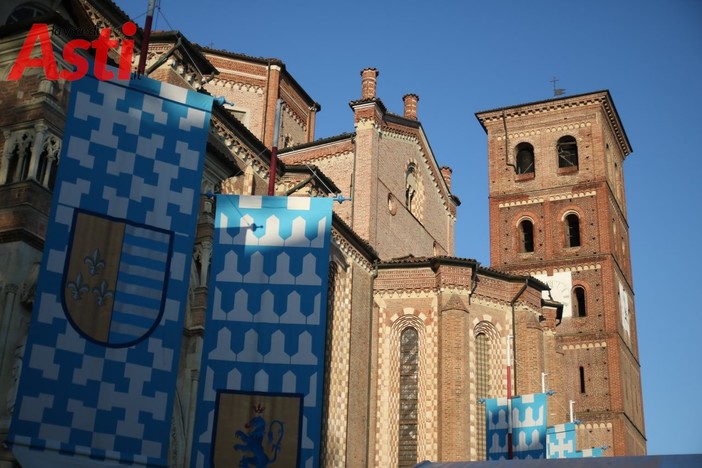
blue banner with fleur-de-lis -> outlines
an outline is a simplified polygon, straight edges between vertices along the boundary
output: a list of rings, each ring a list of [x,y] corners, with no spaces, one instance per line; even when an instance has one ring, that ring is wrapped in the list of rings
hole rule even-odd
[[[142,77],[128,81],[101,81],[89,76],[71,83],[71,96],[32,318],[23,360],[8,442],[23,468],[55,466],[167,466],[172,411],[204,157],[212,103],[212,97]]]
[[[332,208],[332,200],[327,198],[236,196],[221,195],[216,198],[215,243],[212,257],[208,304],[191,462],[193,468],[227,467],[302,466],[313,468],[320,466],[322,399],[326,328],[326,312]]]

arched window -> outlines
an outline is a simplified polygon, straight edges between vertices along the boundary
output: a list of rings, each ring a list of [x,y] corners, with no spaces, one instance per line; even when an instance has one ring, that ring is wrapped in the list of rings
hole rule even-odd
[[[47,10],[45,6],[31,2],[17,6],[7,18],[6,25],[14,24],[19,22],[31,20],[44,14]]]
[[[574,300],[573,304],[574,308],[574,317],[584,317],[587,315],[585,289],[580,286],[576,286],[573,290],[573,294]]]
[[[574,213],[570,213],[565,217],[566,237],[566,247],[576,247],[581,245],[580,234],[580,225],[578,216]]]
[[[516,148],[516,170],[517,174],[521,174],[534,173],[535,171],[534,154],[534,150],[532,145],[528,143],[520,143]]]
[[[401,332],[400,355],[400,401],[398,459],[400,468],[414,466],[417,462],[417,442],[418,410],[418,353],[419,347],[417,330],[409,326]]]
[[[578,167],[578,151],[576,139],[569,135],[560,138],[557,143],[558,163],[558,167],[561,168]]]
[[[410,163],[407,168],[405,175],[405,203],[408,210],[416,217],[418,217],[419,211],[418,188],[418,176],[416,167],[414,163]]]
[[[476,381],[476,392],[477,398],[490,398],[490,342],[488,336],[484,333],[480,333],[475,336],[476,353],[475,357]],[[484,435],[486,433],[485,418],[479,410],[476,420],[476,444],[478,460],[486,460],[486,441]]]
[[[520,252],[534,252],[534,227],[532,222],[528,219],[524,219],[519,223],[520,245]]]
[[[29,173],[30,162],[32,155],[32,148],[34,141],[34,133],[30,130],[20,130],[12,134],[5,144],[7,152],[1,164],[7,164],[4,182],[8,184],[24,180],[28,177]]]

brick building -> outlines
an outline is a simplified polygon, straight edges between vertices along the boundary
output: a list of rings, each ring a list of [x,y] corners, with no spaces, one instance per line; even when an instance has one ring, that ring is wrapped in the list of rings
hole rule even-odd
[[[282,163],[275,174],[277,195],[326,196],[341,193],[353,200],[335,205],[332,232],[322,457],[325,466],[409,466],[420,460],[479,460],[485,457],[483,398],[506,394],[505,368],[507,336],[514,335],[513,394],[539,392],[543,372],[556,395],[550,397],[549,425],[567,421],[568,399],[576,401],[583,447],[610,445],[609,455],[645,454],[645,444],[622,169],[623,160],[631,150],[609,94],[603,92],[478,113],[489,141],[492,268],[455,255],[454,227],[460,202],[451,192],[452,170],[438,164],[422,126],[418,95],[405,94],[402,114],[391,113],[377,94],[378,69],[362,69],[359,100],[352,101],[347,133],[315,141],[315,120],[321,108],[277,59],[265,59],[197,46],[177,31],[154,32],[147,56],[147,75],[175,85],[203,90],[237,104],[214,105],[201,192],[264,194],[268,183],[276,99],[284,101],[279,145]],[[109,0],[33,1],[11,0],[0,5],[0,104],[13,111],[0,114],[0,262],[8,266],[0,278],[0,440],[7,433],[31,310],[60,147],[70,82],[46,80],[41,69],[27,69],[19,82],[5,80],[33,21],[50,24],[55,51],[75,36],[94,37],[98,28],[110,27],[119,39],[128,16]],[[202,195],[171,435],[171,466],[188,466],[208,290],[208,269],[214,233],[212,200]],[[15,466],[11,452],[1,448],[0,467]],[[135,38],[135,62],[142,44]],[[116,64],[119,50],[110,57]]]

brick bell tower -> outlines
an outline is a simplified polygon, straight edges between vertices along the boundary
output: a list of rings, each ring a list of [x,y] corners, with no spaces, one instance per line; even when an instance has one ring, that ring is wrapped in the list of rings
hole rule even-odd
[[[646,451],[640,372],[623,173],[623,164],[631,148],[609,92],[601,91],[480,112],[475,114],[488,136],[490,232],[491,267],[507,272],[533,275],[550,286],[553,299],[564,303],[563,319],[556,331],[561,373],[547,378],[553,389],[564,394],[563,400],[572,401],[576,416],[581,422],[577,431],[578,449],[609,445],[606,455],[644,455]],[[558,408],[563,418],[555,423],[568,421],[569,408]],[[520,368],[518,355],[515,367]]]

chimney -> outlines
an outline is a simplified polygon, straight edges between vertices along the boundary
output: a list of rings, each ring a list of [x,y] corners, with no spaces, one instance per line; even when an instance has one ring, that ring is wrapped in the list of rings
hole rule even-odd
[[[442,175],[448,187],[449,191],[451,190],[451,180],[452,170],[450,167],[446,166],[442,166],[440,169]]]
[[[366,68],[361,71],[362,83],[362,91],[361,100],[374,99],[376,96],[376,86],[377,78],[379,75],[379,71],[375,68]]]
[[[407,94],[403,97],[404,105],[404,117],[408,119],[417,120],[417,105],[419,98],[416,94]]]

